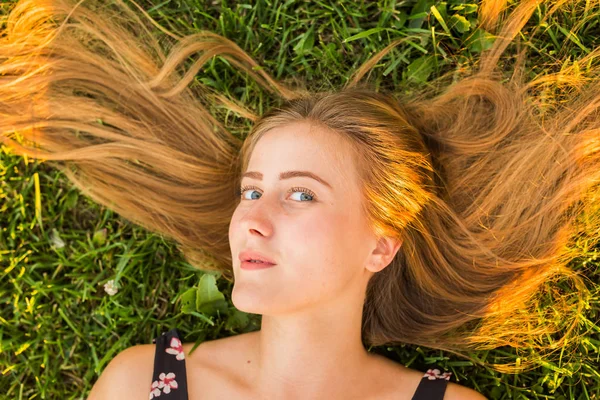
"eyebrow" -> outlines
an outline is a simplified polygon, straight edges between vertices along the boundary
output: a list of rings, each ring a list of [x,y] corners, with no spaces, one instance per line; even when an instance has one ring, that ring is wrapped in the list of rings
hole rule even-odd
[[[331,185],[326,181],[317,175],[311,172],[307,171],[286,171],[279,174],[279,180],[288,179],[295,177],[306,177],[311,178],[332,189],[333,189]],[[241,178],[247,177],[259,180],[262,180],[263,174],[259,172],[250,171],[244,173]]]

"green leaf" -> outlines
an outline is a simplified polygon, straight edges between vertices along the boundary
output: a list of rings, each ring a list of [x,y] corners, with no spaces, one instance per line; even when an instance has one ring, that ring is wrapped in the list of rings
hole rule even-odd
[[[495,36],[482,29],[477,28],[469,38],[466,43],[470,51],[475,53],[483,51],[489,49],[493,44],[495,40]]]
[[[469,14],[477,12],[478,8],[478,4],[467,3],[469,4],[462,4],[456,5],[451,7],[452,10],[457,11],[462,11],[464,10],[463,14]]]
[[[228,310],[228,304],[226,300],[216,300],[208,303],[204,303],[199,307],[197,311],[203,314],[211,316],[226,315]]]
[[[464,33],[470,30],[471,26],[471,24],[464,16],[456,14],[451,15],[452,27],[456,29],[459,33]]]
[[[215,80],[212,79],[207,77],[201,77],[203,78],[199,78],[199,81],[205,85],[208,86],[212,87],[216,87],[218,86]]]
[[[436,2],[432,0],[417,0],[417,1],[411,10],[410,14],[408,27],[412,29],[416,29],[421,28],[423,23],[425,19],[429,14],[430,9]]]
[[[227,330],[231,331],[244,329],[250,322],[249,315],[246,313],[236,309],[232,309],[234,310],[230,313],[225,326]]]
[[[426,82],[429,76],[433,70],[434,64],[431,55],[426,55],[418,58],[411,62],[403,73],[404,79],[411,80],[421,83]]]
[[[195,312],[196,308],[195,304],[196,300],[196,293],[197,289],[195,287],[187,290],[181,297],[182,306],[181,309],[183,313],[190,314],[194,312]]]
[[[205,274],[201,277],[196,294],[196,311],[209,315],[214,315],[218,313],[227,313],[228,305],[223,294],[218,289],[216,283],[216,279],[215,275]]]
[[[376,27],[378,28],[374,28],[364,31],[363,31],[357,34],[347,38],[342,41],[342,43],[344,43],[359,39],[364,38],[381,31],[386,30],[386,28],[380,27]]]
[[[314,29],[312,25],[308,31],[302,34],[300,39],[293,49],[298,55],[302,55],[311,51],[314,45]]]
[[[77,204],[79,195],[77,191],[75,190],[71,190],[66,197],[66,198],[64,202],[64,207],[67,209],[71,209]]]
[[[430,10],[433,15],[438,21],[446,33],[451,34],[445,22],[444,17],[438,8],[434,5],[432,5]]]
[[[209,274],[203,274],[198,284],[196,302],[196,307],[199,308],[203,304],[225,298],[223,294],[218,290],[216,283],[216,276]]]
[[[104,228],[95,232],[93,236],[92,241],[96,246],[100,247],[104,245],[106,241],[107,230],[108,229]]]

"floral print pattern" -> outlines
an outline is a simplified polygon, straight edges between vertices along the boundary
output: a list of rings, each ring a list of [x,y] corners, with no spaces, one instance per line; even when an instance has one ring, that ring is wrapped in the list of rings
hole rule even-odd
[[[161,372],[159,375],[159,379],[152,382],[149,395],[149,399],[151,400],[164,394],[170,394],[172,389],[178,389],[179,386],[174,372]],[[168,347],[165,350],[166,353],[174,355],[176,360],[183,361],[185,358],[182,342],[176,337],[172,337]]]
[[[171,389],[178,389],[178,384],[175,379],[175,374],[171,372],[166,375],[164,372],[159,375],[159,380],[152,383],[151,387],[151,391],[149,397],[150,400],[161,395],[161,388],[163,393],[167,394],[171,392]]]
[[[176,359],[179,360],[184,360],[185,356],[184,355],[182,343],[178,338],[174,337],[172,338],[171,339],[170,345],[171,346],[166,349],[166,353],[176,355]]]
[[[444,379],[449,381],[452,374],[451,372],[445,372],[441,374],[439,369],[428,369],[426,373],[423,376],[423,378],[427,378],[430,380],[440,379]]]

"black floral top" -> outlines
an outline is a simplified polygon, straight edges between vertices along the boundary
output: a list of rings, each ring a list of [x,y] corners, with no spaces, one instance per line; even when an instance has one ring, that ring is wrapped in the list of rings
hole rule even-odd
[[[188,400],[185,364],[185,355],[178,330],[175,328],[152,340],[156,345],[153,376],[149,396],[150,400],[158,398],[166,400]],[[439,368],[428,369],[423,376],[411,400],[443,400],[447,384],[452,374],[448,372],[441,373]]]
[[[149,399],[161,398],[167,400],[188,400],[185,361],[185,355],[179,333],[175,327],[171,330],[163,333],[152,341],[156,344],[154,363],[154,370],[149,395]]]

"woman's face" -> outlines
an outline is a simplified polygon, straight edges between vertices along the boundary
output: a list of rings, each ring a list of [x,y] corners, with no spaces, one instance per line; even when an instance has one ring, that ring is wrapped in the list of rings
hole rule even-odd
[[[361,198],[358,178],[348,145],[338,136],[306,122],[298,122],[268,131],[257,143],[250,159],[247,171],[262,175],[262,180],[243,176],[241,186],[254,186],[243,190],[239,204],[233,214],[229,228],[229,237],[232,254],[234,277],[232,300],[237,309],[247,312],[268,315],[284,314],[305,309],[311,306],[322,307],[328,300],[339,299],[342,294],[357,297],[357,290],[364,290],[371,272],[365,269],[376,241],[361,211]],[[261,270],[244,270],[240,268],[239,253],[247,249],[257,251],[272,259],[278,265]],[[309,177],[294,177],[280,180],[279,175],[288,171],[306,171],[316,175],[328,183],[330,187]],[[316,195],[302,193],[304,188]]]

